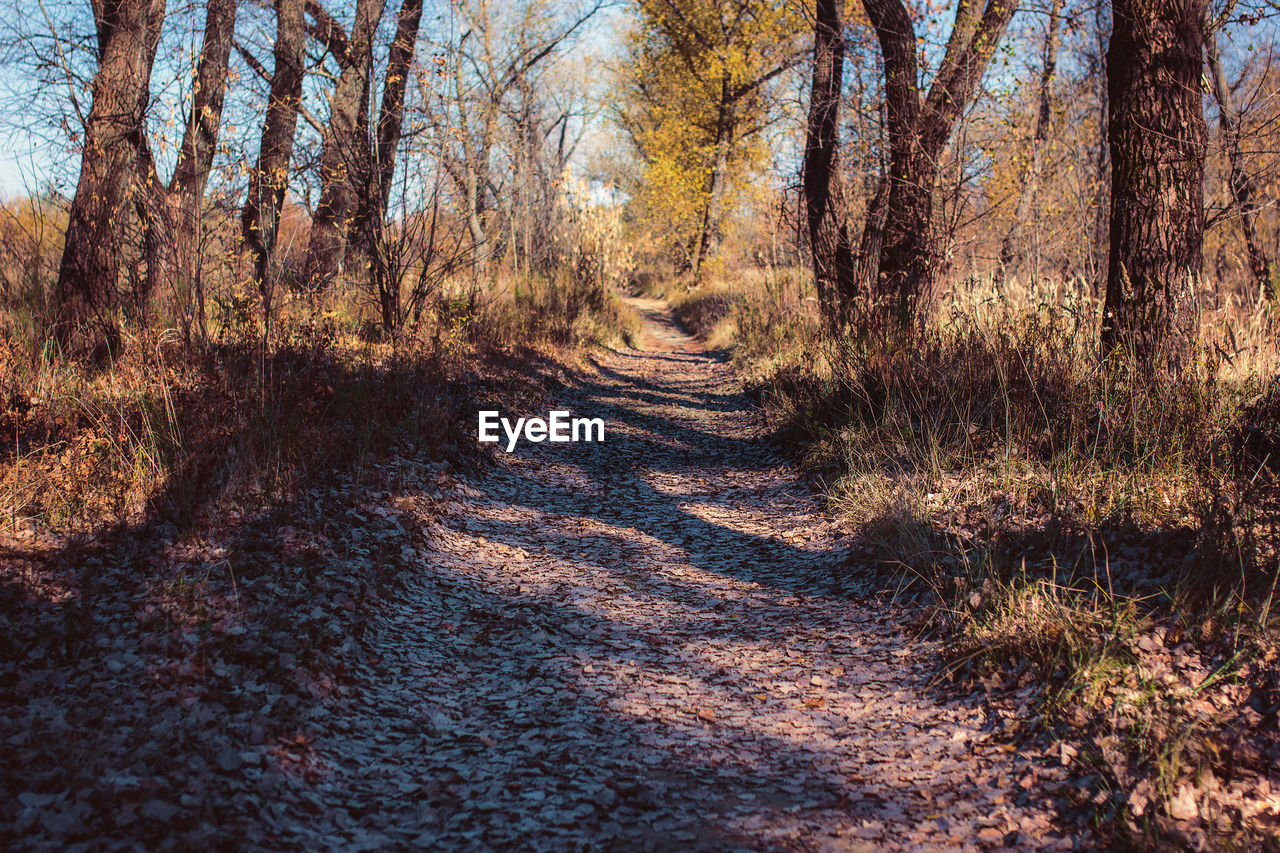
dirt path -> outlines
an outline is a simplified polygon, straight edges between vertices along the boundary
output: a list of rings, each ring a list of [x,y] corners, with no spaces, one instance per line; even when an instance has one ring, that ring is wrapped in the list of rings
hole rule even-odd
[[[726,366],[681,331],[659,301],[635,301],[646,322],[646,349],[614,351],[556,403],[578,415],[606,418],[605,444],[524,444],[479,481],[446,490],[444,515],[428,523],[431,545],[419,572],[363,638],[380,662],[357,674],[360,696],[318,722],[315,784],[263,814],[277,843],[311,849],[409,846],[442,849],[1022,849],[1088,846],[1088,840],[1057,837],[1043,796],[1022,790],[1026,762],[988,733],[982,710],[926,686],[933,647],[901,633],[891,609],[876,609],[832,592],[832,565],[839,538],[813,494],[771,447]]]

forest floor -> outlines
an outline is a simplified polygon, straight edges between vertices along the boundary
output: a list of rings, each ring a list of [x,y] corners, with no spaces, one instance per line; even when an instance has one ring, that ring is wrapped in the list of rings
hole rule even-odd
[[[857,849],[1074,845],[1054,830],[1054,815],[1039,785],[1018,786],[1043,771],[994,735],[980,703],[929,687],[934,648],[903,631],[896,610],[851,601],[839,562],[844,534],[821,512],[819,499],[775,453],[754,409],[737,393],[728,368],[677,328],[661,302],[637,301],[645,321],[645,349],[610,352],[578,387],[551,401],[577,415],[606,418],[604,444],[528,444],[450,492],[443,516],[423,519],[431,545],[422,566],[372,624],[368,647],[380,662],[366,671],[359,699],[331,714],[317,748],[326,771],[303,808],[278,816],[274,831],[304,847],[374,837],[379,843],[408,838],[445,847],[724,849],[742,848]]]
[[[100,839],[180,847],[275,849],[777,849],[781,850],[1092,849],[1102,842],[1063,816],[1058,804],[1075,779],[1044,747],[1018,741],[1020,727],[993,709],[981,688],[936,683],[939,642],[918,636],[899,605],[873,602],[843,558],[850,536],[779,450],[726,363],[680,330],[662,301],[630,300],[645,319],[641,348],[606,351],[545,402],[607,423],[604,443],[528,444],[462,475],[400,465],[381,488],[327,489],[243,522],[244,530],[163,547],[167,557],[230,572],[236,596],[256,600],[199,629],[172,624],[161,649],[145,628],[161,606],[155,589],[112,587],[94,605],[100,624],[115,607],[120,625],[68,640],[57,572],[43,579],[43,603],[14,629],[57,637],[0,672],[0,756],[11,770],[0,793],[0,838],[31,849],[96,849]],[[293,567],[282,579],[235,567],[264,560]]]

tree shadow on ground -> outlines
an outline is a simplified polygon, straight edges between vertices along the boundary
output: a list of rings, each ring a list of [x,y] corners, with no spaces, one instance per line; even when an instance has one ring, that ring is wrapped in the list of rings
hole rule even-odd
[[[0,544],[0,738],[0,840],[33,849],[120,840],[183,846],[239,848],[236,833],[271,796],[253,794],[259,781],[305,770],[306,746],[293,741],[303,712],[342,691],[342,673],[360,653],[357,639],[379,593],[393,583],[399,551],[416,535],[363,508],[401,484],[430,482],[444,459],[467,464],[467,446],[454,425],[473,421],[471,398],[491,391],[487,372],[452,374],[429,362],[391,359],[379,364],[347,362],[324,350],[284,350],[263,366],[250,352],[228,346],[197,367],[202,381],[173,388],[169,403],[184,439],[170,476],[137,519],[63,541],[6,541]],[[529,353],[520,358],[524,375],[553,373],[553,363]],[[501,377],[513,367],[490,359],[482,367]]]
[[[602,446],[527,445],[467,490],[472,507],[435,544],[456,540],[401,595],[377,641],[393,672],[412,673],[375,713],[349,717],[367,728],[333,750],[350,766],[387,766],[397,753],[424,753],[421,719],[414,718],[386,745],[379,736],[388,710],[428,703],[422,719],[457,738],[430,747],[441,769],[429,779],[407,780],[426,791],[430,805],[403,819],[424,822],[431,843],[447,845],[468,839],[503,847],[516,837],[531,847],[554,847],[586,833],[602,844],[657,849],[758,847],[780,842],[735,828],[738,814],[793,813],[797,824],[865,820],[902,825],[948,801],[968,807],[1002,793],[1009,780],[931,775],[928,755],[904,778],[910,755],[850,768],[822,744],[752,724],[757,709],[744,696],[764,687],[730,660],[690,669],[677,637],[615,621],[568,604],[575,582],[611,583],[620,595],[643,595],[681,624],[681,632],[744,648],[756,644],[786,645],[788,624],[812,628],[820,613],[833,637],[846,630],[850,604],[826,609],[822,579],[831,555],[806,551],[757,532],[738,530],[695,516],[688,507],[699,495],[665,493],[653,484],[666,474],[709,479],[758,470],[771,447],[756,431],[730,436],[630,405],[692,396],[659,382],[634,389],[604,382],[582,382],[559,403],[618,427]],[[719,706],[724,719],[704,720],[691,705],[687,718],[673,720],[625,706],[629,677],[665,671],[697,675],[688,695]],[[561,568],[559,581],[542,591],[521,588],[496,569],[489,577],[449,567],[510,551]],[[716,576],[761,583],[771,618],[743,623],[726,618]],[[948,703],[918,670],[896,686],[943,708]],[[644,562],[659,548],[665,565],[685,563],[703,575],[658,576]],[[773,507],[790,498],[775,483],[763,491]],[[848,733],[863,723],[832,717],[832,731]],[[746,480],[736,490],[760,496],[759,481]],[[349,787],[345,782],[328,792],[338,802]],[[603,684],[595,671],[614,673],[618,681]]]
[[[731,513],[744,493],[756,493],[763,481],[773,501],[798,502],[786,489],[804,490],[798,479],[786,478],[780,483],[766,472],[778,465],[777,447],[772,437],[758,427],[748,403],[741,395],[716,394],[710,402],[702,392],[662,382],[648,382],[637,388],[626,385],[623,374],[602,371],[602,380],[580,382],[565,399],[575,414],[604,418],[607,436],[603,443],[561,444],[522,444],[514,456],[558,463],[570,475],[561,486],[532,477],[523,466],[510,466],[476,482],[482,493],[499,484],[491,496],[495,502],[522,504],[530,509],[589,518],[609,525],[635,529],[683,552],[686,560],[700,568],[744,579],[776,584],[791,591],[823,592],[831,585],[835,553],[806,551],[763,533],[738,530],[695,516],[688,507],[698,505]],[[666,475],[692,475],[723,482],[714,494],[672,494],[654,487]],[[734,430],[717,431],[689,423],[715,412],[741,412]],[[679,407],[679,415],[657,410],[657,406]],[[768,571],[770,563],[788,567],[783,573]],[[796,572],[795,567],[808,564],[812,572]],[[754,477],[735,477],[753,471]]]
[[[820,823],[847,827],[865,820],[902,824],[950,799],[976,804],[1000,789],[989,780],[927,773],[929,754],[916,754],[914,768],[892,749],[854,769],[826,746],[757,722],[763,712],[748,674],[709,664],[693,685],[672,684],[672,690],[688,692],[687,713],[672,718],[622,706],[640,686],[635,674],[691,673],[677,643],[638,637],[633,627],[564,604],[554,595],[532,595],[481,584],[477,577],[453,573],[444,559],[405,589],[369,642],[383,654],[382,670],[402,678],[345,716],[346,725],[325,747],[339,772],[316,792],[323,809],[308,823],[285,820],[300,846],[318,837],[352,837],[354,830],[331,823],[330,814],[359,810],[361,796],[350,782],[366,768],[380,768],[368,786],[413,790],[412,796],[383,803],[377,821],[357,820],[376,839],[411,830],[432,847],[476,846],[560,849],[588,837],[599,849],[768,849],[783,840],[743,831],[739,817],[768,815],[797,830]],[[829,725],[837,737],[864,723],[832,714]],[[758,633],[714,633],[718,640],[761,641]],[[613,571],[605,564],[577,561],[578,572]],[[422,756],[407,776],[397,756]],[[775,613],[780,628],[793,613],[780,606]],[[704,703],[712,704],[718,717],[706,720]],[[929,724],[912,720],[923,735]]]
[[[708,665],[691,687],[741,711],[732,721],[660,719],[616,704],[630,671],[675,667],[679,650],[672,643],[630,644],[632,627],[573,606],[559,596],[482,586],[445,563],[420,518],[442,496],[428,443],[388,441],[355,432],[355,452],[327,476],[263,510],[215,516],[183,501],[213,497],[208,465],[176,478],[143,521],[94,542],[74,544],[38,560],[49,582],[36,594],[7,575],[1,602],[14,627],[0,655],[0,745],[7,773],[0,794],[0,839],[30,849],[123,842],[211,849],[313,849],[318,846],[475,848],[510,845],[559,849],[589,838],[605,849],[735,849],[786,843],[742,828],[735,815],[765,814],[898,821],[947,796],[978,803],[987,781],[907,784],[888,761],[854,779],[834,765],[830,749],[753,724],[753,706],[730,689],[744,680],[730,665]],[[480,501],[599,522],[615,532],[596,538],[580,570],[614,572],[624,586],[629,574],[600,558],[632,541],[616,531],[638,530],[703,572],[751,580],[777,589],[776,622],[813,611],[792,597],[811,593],[828,557],[692,515],[686,505],[697,496],[662,492],[653,479],[704,463],[715,477],[743,474],[736,489],[753,490],[752,473],[771,458],[770,442],[749,421],[719,431],[644,408],[671,403],[706,414],[733,412],[733,397],[652,381],[628,388],[633,377],[604,373],[564,394],[582,412],[624,427],[602,446],[524,446],[512,462],[541,455],[586,478],[592,489],[548,483],[511,468],[474,478]],[[719,618],[716,599],[680,581],[646,577],[641,581],[725,643],[750,644],[759,635]],[[480,525],[490,543],[529,544],[519,528],[494,521]],[[211,461],[230,454],[244,435],[204,436]],[[587,677],[587,663],[614,674],[617,684]],[[790,500],[784,487],[767,493],[776,504]],[[364,387],[371,377],[338,377]]]

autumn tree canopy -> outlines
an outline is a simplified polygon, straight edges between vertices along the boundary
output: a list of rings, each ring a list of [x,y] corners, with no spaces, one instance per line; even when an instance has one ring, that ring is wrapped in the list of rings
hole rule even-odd
[[[794,5],[745,0],[640,0],[637,23],[628,40],[623,72],[625,100],[620,106],[620,115],[643,166],[636,204],[649,232],[666,246],[678,263],[700,281],[715,255],[725,221],[743,181],[765,165],[767,152],[761,135],[775,118],[774,87],[779,77],[800,61],[804,17]]]

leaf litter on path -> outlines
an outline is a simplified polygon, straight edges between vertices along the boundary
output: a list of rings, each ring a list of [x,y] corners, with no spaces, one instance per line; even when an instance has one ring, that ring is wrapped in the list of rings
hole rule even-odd
[[[1069,849],[1093,845],[1087,832],[1058,819],[1053,788],[1066,780],[1039,756],[1020,754],[993,735],[981,701],[930,687],[933,645],[903,633],[894,608],[852,599],[836,588],[833,567],[845,542],[812,490],[777,455],[756,413],[735,390],[729,367],[682,334],[659,303],[642,303],[649,340],[646,350],[618,350],[554,399],[555,407],[607,420],[604,445],[525,445],[451,491],[447,515],[433,521],[429,554],[372,624],[368,644],[382,663],[360,676],[360,690],[331,720],[318,749],[331,770],[314,788],[327,807],[350,815],[384,792],[364,821],[387,841],[445,849]],[[324,844],[344,831],[322,812],[280,820],[274,830],[293,847]]]
[[[526,444],[467,475],[397,463],[376,489],[377,472],[243,520],[243,531],[212,531],[202,542],[172,542],[165,531],[100,570],[92,595],[49,576],[44,601],[92,597],[96,623],[60,645],[15,639],[0,667],[0,746],[11,770],[0,793],[0,838],[29,849],[171,847],[214,849],[667,850],[1073,849],[1098,844],[1056,812],[1057,790],[1070,782],[1058,761],[1010,747],[980,699],[930,686],[938,645],[905,633],[898,609],[849,596],[846,536],[775,446],[726,365],[679,331],[663,303],[635,300],[645,319],[646,344],[603,354],[597,366],[551,396],[554,407],[607,421],[604,444]],[[176,580],[163,590],[131,580],[128,560],[159,560]],[[29,602],[31,632],[66,631],[61,609]],[[215,589],[227,599],[203,617],[192,607]],[[235,585],[209,580],[214,569],[234,575]]]

